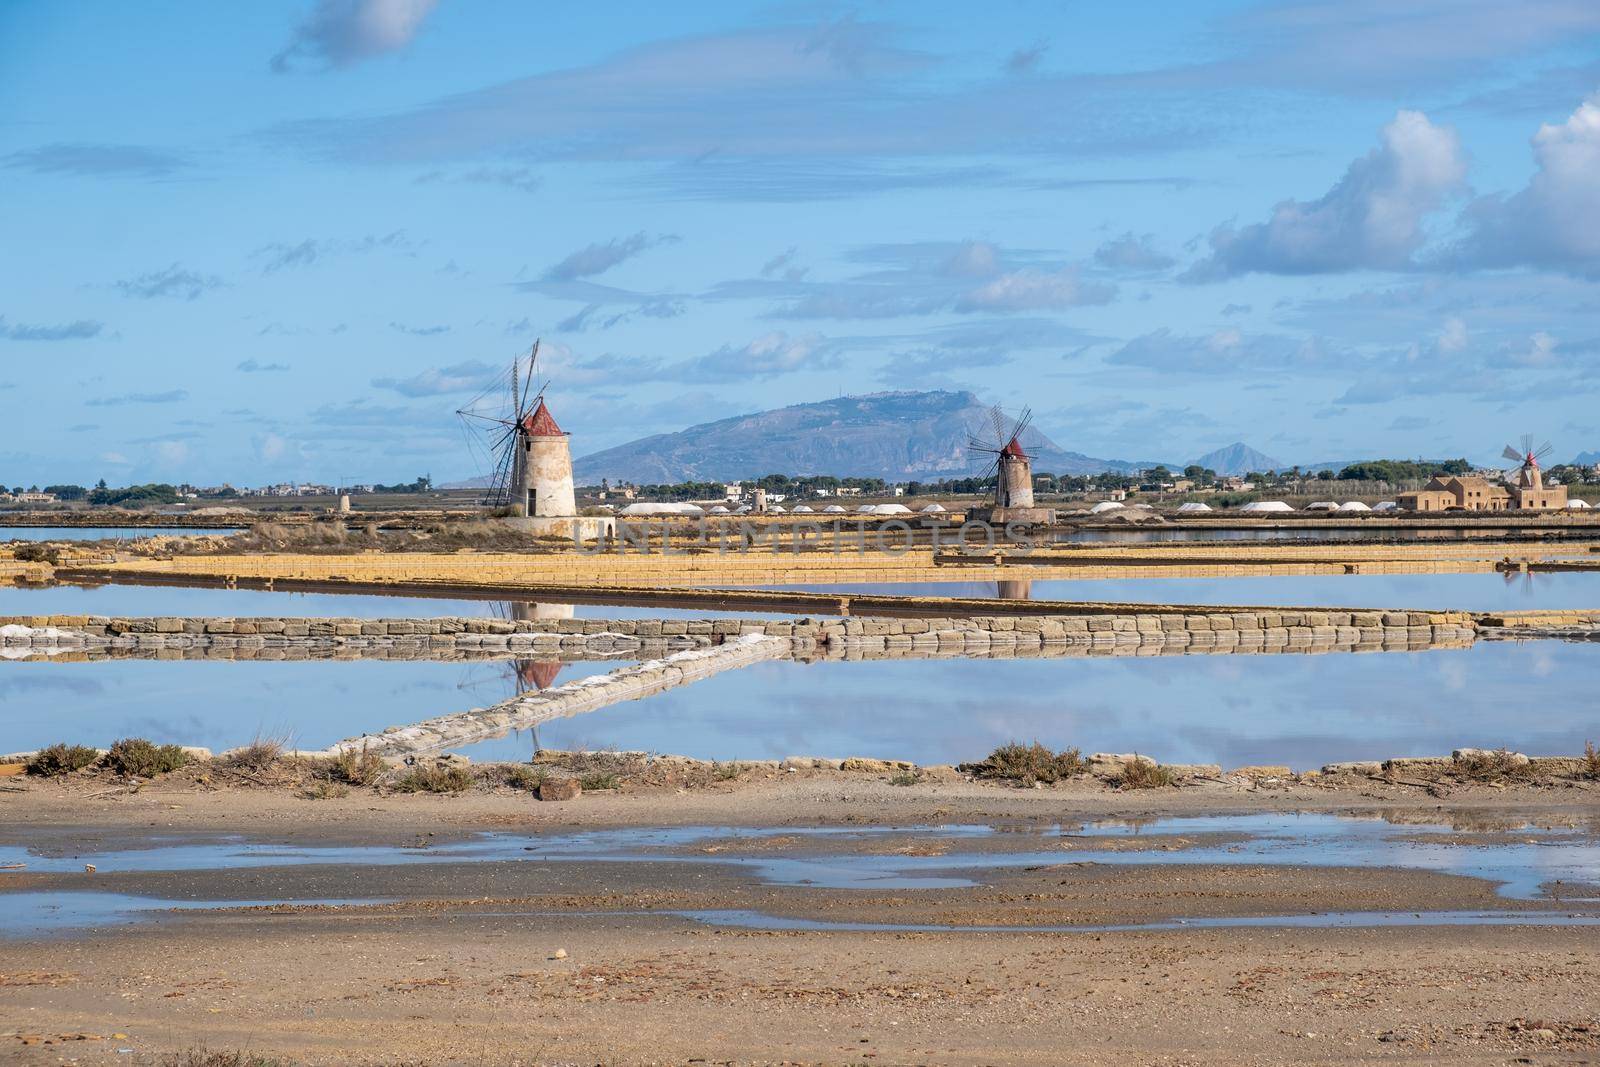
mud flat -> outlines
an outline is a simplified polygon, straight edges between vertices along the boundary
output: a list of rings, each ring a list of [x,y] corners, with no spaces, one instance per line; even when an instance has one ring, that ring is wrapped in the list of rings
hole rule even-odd
[[[1437,1063],[1582,1063],[1600,1054],[1600,899],[1593,791],[1465,786],[1445,801],[1390,782],[1113,792],[1078,784],[1034,790],[952,780],[898,788],[880,777],[817,771],[541,803],[507,790],[448,797],[361,793],[313,802],[281,790],[172,779],[108,797],[88,784],[28,782],[9,794],[0,857],[27,867],[0,873],[0,1056],[13,1063],[150,1062],[203,1045],[316,1062],[412,1063],[511,1063],[1168,1063],[1287,1064],[1379,1059]]]

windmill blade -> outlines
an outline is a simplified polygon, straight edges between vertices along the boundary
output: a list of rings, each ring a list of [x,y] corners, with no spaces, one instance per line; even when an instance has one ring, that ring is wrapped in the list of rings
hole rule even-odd
[[[1009,439],[1005,436],[1006,418],[1001,408],[996,405],[990,408],[989,414],[997,448],[1003,449]]]
[[[1553,446],[1550,442],[1546,442],[1532,453],[1536,461],[1545,459],[1553,450]]]
[[[1532,453],[1534,449],[1535,437],[1530,433],[1521,436],[1522,451],[1524,455]]]
[[[1031,408],[1025,408],[1015,423],[1007,441],[1016,440],[1022,447],[1022,436],[1031,425],[1032,417]]]
[[[1505,459],[1521,462],[1524,458],[1524,453],[1519,451],[1513,446],[1508,444],[1505,448],[1502,454]]]
[[[991,445],[986,441],[973,434],[969,434],[968,441],[968,450],[975,452],[993,454],[997,454],[1003,449]]]

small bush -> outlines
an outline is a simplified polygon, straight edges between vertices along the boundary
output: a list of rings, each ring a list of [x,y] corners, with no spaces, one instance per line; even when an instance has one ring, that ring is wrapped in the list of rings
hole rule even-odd
[[[621,779],[617,774],[608,772],[595,772],[580,776],[580,784],[583,790],[588,791],[619,789],[621,785]]]
[[[1069,748],[1060,753],[1052,753],[1050,749],[1037,742],[1027,747],[1016,741],[997,748],[981,762],[961,765],[958,769],[977,778],[1010,781],[1029,786],[1037,782],[1051,783],[1083,772],[1087,768],[1078,748]]]
[[[359,786],[372,785],[387,771],[387,763],[375,753],[371,752],[365,742],[359,750],[347,747],[342,749],[328,762],[327,773],[331,780]]]
[[[16,547],[11,554],[16,560],[24,562],[39,562],[54,565],[60,563],[60,549],[52,545],[37,543],[29,543]]]
[[[921,772],[914,770],[898,772],[889,779],[889,784],[896,786],[912,786],[918,784],[921,780]]]
[[[1139,758],[1136,753],[1134,758],[1128,761],[1113,781],[1120,789],[1149,789],[1167,787],[1175,785],[1175,777],[1170,769],[1147,759]]]
[[[542,768],[538,768],[525,764],[509,764],[495,768],[494,772],[501,783],[515,789],[530,791],[535,791],[546,778],[547,772]]]
[[[1586,741],[1583,757],[1584,765],[1580,772],[1580,776],[1587,779],[1600,781],[1600,752],[1592,741]]]
[[[316,779],[302,790],[300,795],[307,799],[336,799],[348,796],[350,790],[346,784],[328,779]]]
[[[1454,772],[1457,776],[1476,781],[1492,781],[1530,777],[1531,771],[1528,763],[1514,761],[1510,750],[1503,748],[1497,750],[1475,752],[1455,761]]]
[[[287,1061],[240,1051],[218,1051],[202,1047],[168,1055],[159,1061],[161,1067],[290,1067]]]
[[[189,758],[180,746],[169,744],[158,746],[144,738],[129,738],[116,741],[108,751],[104,759],[105,765],[117,774],[127,777],[151,777],[176,770],[186,764]]]
[[[58,777],[81,770],[95,763],[100,757],[98,750],[85,746],[59,743],[39,751],[26,765],[26,772],[31,775]]]
[[[419,766],[411,768],[393,783],[394,791],[406,793],[457,793],[465,791],[473,784],[474,776],[468,768],[459,766]]]
[[[729,781],[738,779],[746,769],[745,765],[737,762],[718,762],[713,765],[714,777],[719,781]]]
[[[285,748],[285,743],[283,739],[262,736],[258,734],[250,744],[227,755],[221,762],[227,769],[257,773],[262,772],[274,766],[282,756]]]

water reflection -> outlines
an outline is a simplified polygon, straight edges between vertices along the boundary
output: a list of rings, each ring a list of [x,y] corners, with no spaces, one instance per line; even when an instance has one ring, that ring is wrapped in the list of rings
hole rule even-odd
[[[50,527],[0,526],[0,541],[61,541],[132,540],[160,536],[228,536],[241,532],[241,528],[149,527]]]
[[[1052,579],[881,583],[826,583],[773,586],[778,589],[820,592],[955,597],[1182,604],[1228,604],[1232,605],[1496,611],[1534,609],[1600,609],[1600,571],[1574,572],[1299,575],[1211,578]]]

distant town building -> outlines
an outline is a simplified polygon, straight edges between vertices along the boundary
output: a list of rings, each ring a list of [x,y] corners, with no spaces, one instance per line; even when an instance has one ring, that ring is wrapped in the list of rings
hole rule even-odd
[[[1421,490],[1399,494],[1395,500],[1401,509],[1417,512],[1434,512],[1452,510],[1476,511],[1533,510],[1560,510],[1567,506],[1567,491],[1565,486],[1545,486],[1536,466],[1519,471],[1518,482],[1509,485],[1474,476],[1434,476]]]
[[[57,498],[55,494],[43,492],[23,492],[15,495],[15,502],[26,504],[45,504],[57,502]]]

